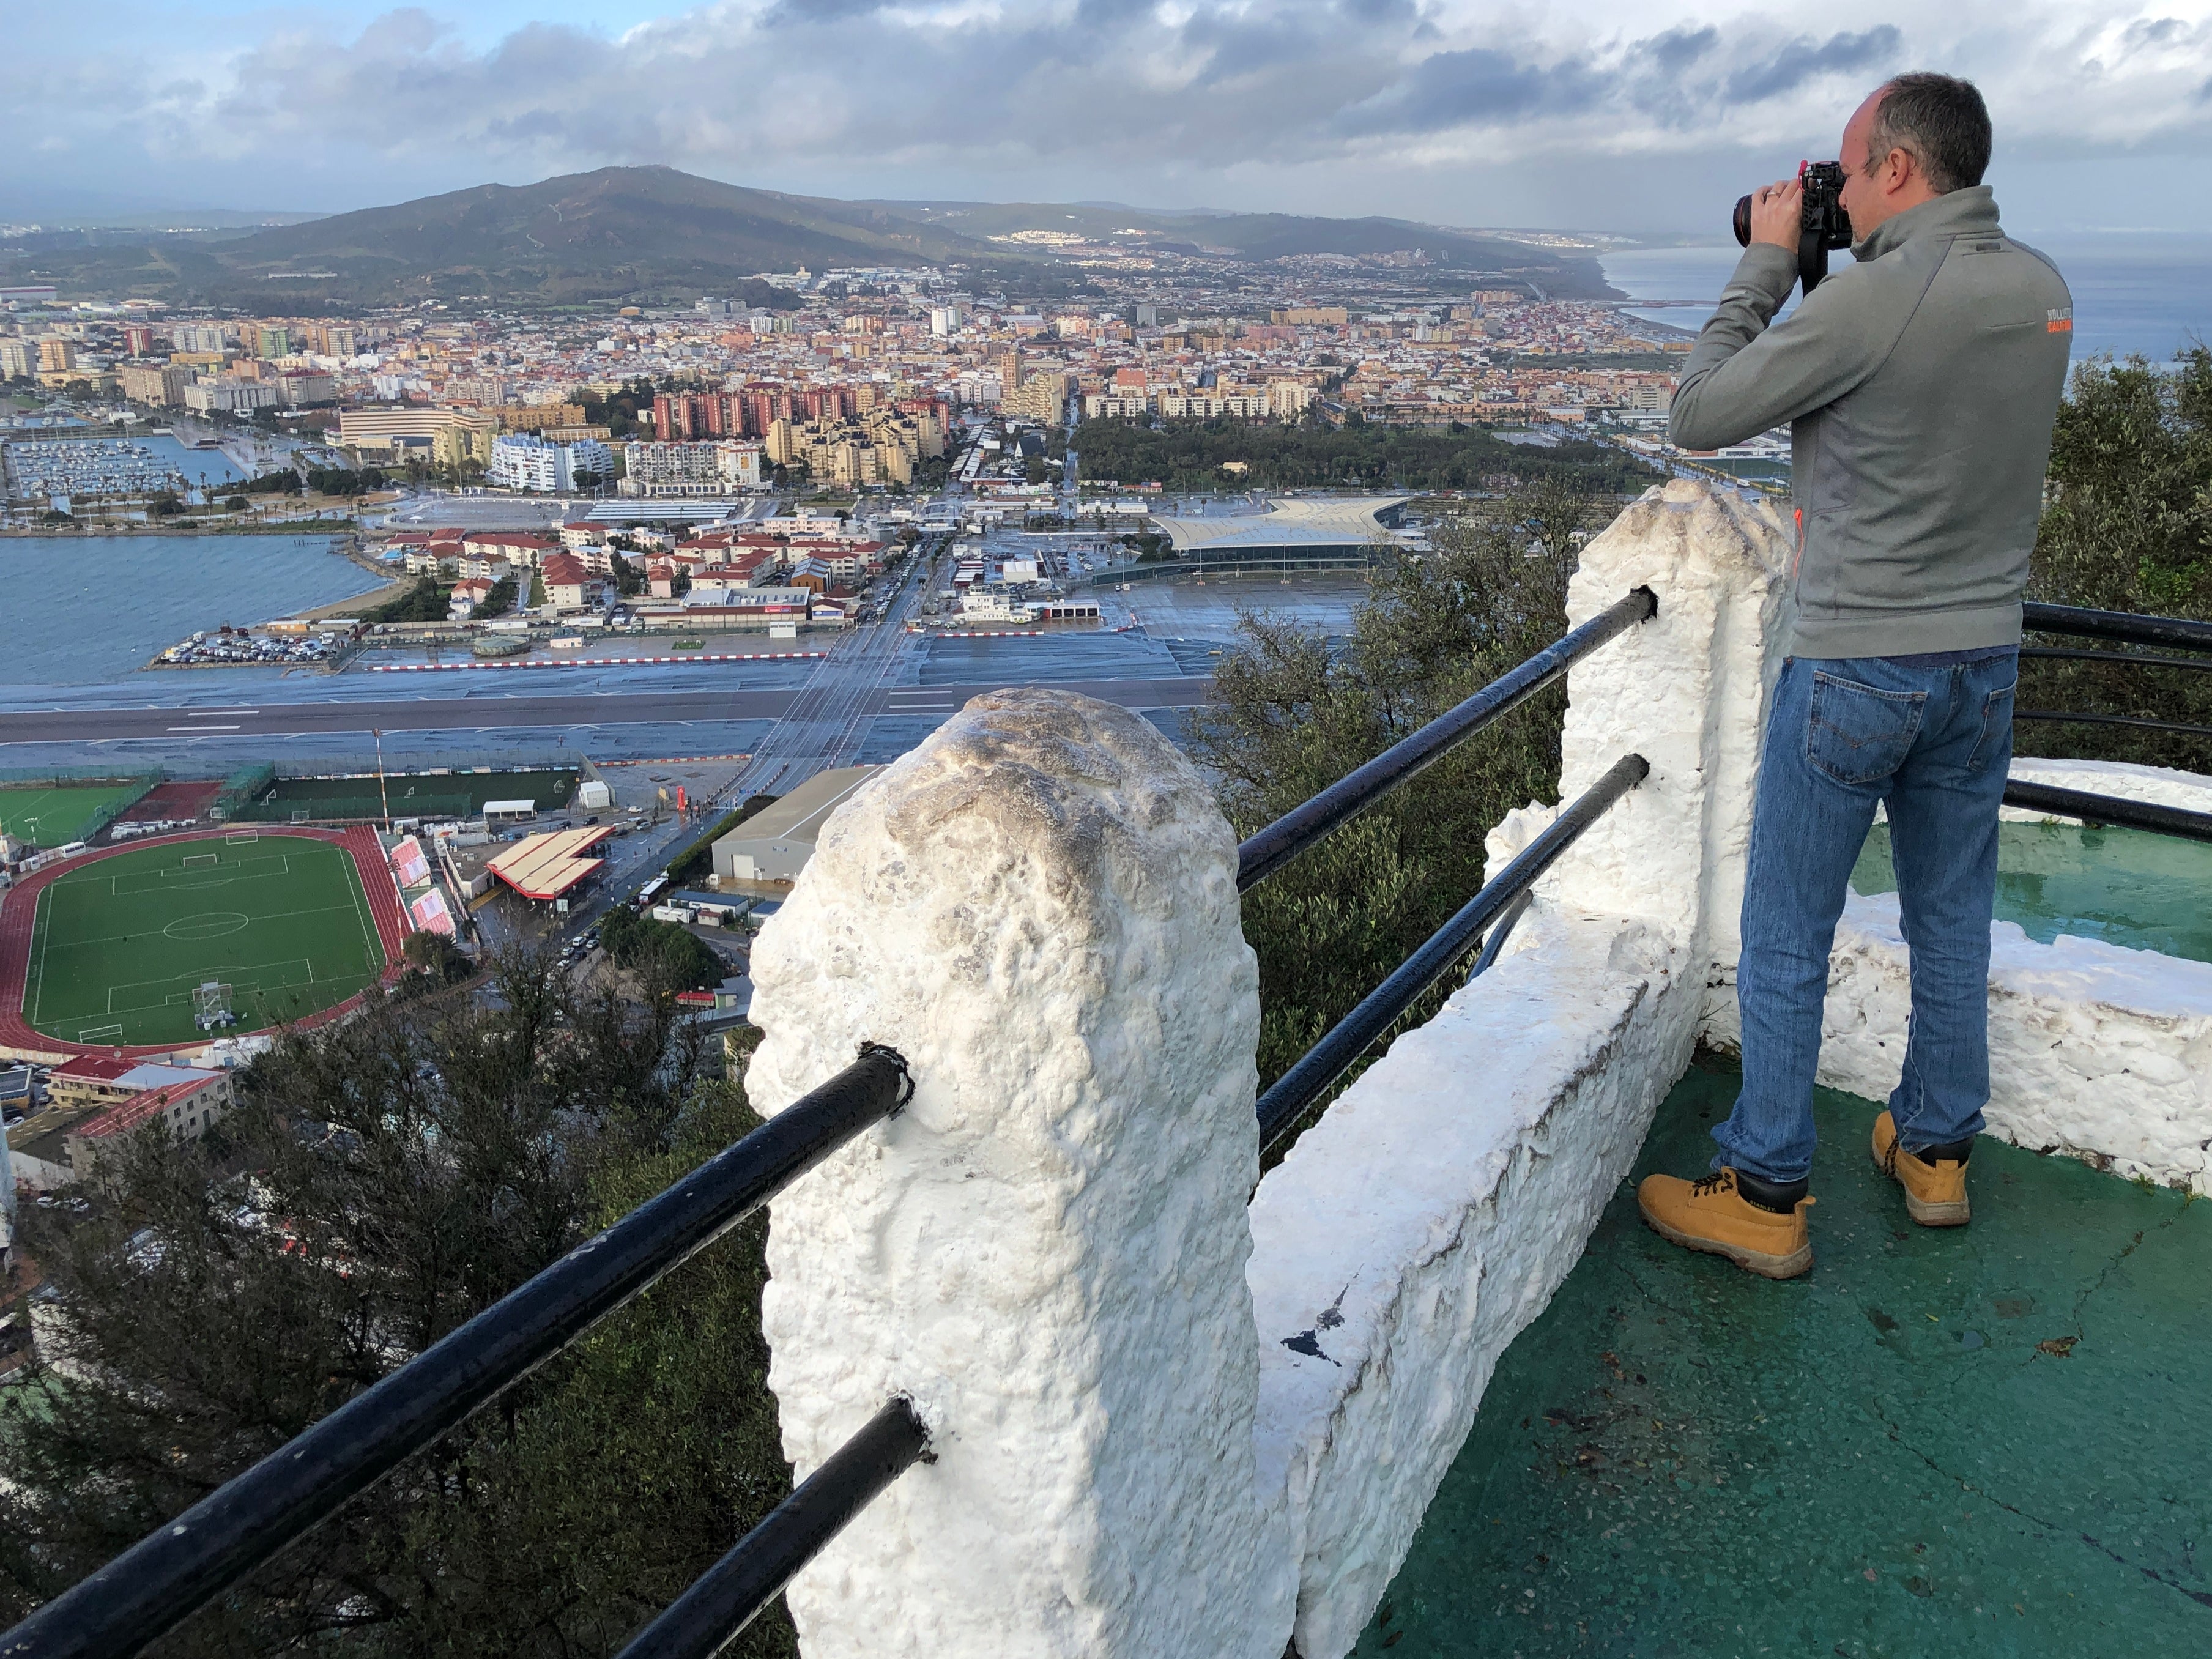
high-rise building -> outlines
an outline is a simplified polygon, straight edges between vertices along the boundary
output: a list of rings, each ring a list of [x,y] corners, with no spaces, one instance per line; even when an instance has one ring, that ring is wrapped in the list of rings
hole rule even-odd
[[[252,355],[264,359],[283,358],[292,355],[289,328],[279,325],[260,324],[254,328],[255,348]]]
[[[142,357],[149,354],[153,349],[154,331],[150,325],[140,324],[127,324],[123,330],[126,351],[133,357]]]
[[[330,325],[322,330],[324,354],[343,360],[360,355],[358,330],[352,325]]]
[[[173,325],[169,331],[173,349],[179,352],[222,354],[228,343],[222,326],[211,324],[180,324]]]
[[[1020,349],[1017,347],[1009,349],[999,358],[998,369],[1002,398],[1012,396],[1020,385],[1023,372]]]
[[[76,351],[72,342],[58,337],[49,337],[38,340],[39,369],[41,374],[58,374],[73,371],[76,367]]]
[[[34,342],[14,337],[0,338],[0,380],[33,379],[39,371],[39,354]]]
[[[1159,319],[1158,305],[1152,303],[1139,303],[1134,307],[1133,321],[1135,326],[1140,329],[1157,328]]]
[[[601,482],[612,477],[613,458],[607,446],[592,439],[556,445],[530,434],[510,434],[494,439],[485,481],[493,485],[549,493],[568,492],[578,488],[578,474],[590,473]]]
[[[194,383],[194,375],[189,368],[171,364],[125,364],[119,370],[119,383],[125,397],[143,403],[164,406],[182,406],[186,389]]]

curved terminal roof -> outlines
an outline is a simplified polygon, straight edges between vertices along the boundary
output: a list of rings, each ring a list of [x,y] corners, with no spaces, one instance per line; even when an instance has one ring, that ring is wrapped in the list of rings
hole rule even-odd
[[[1177,556],[1238,557],[1340,548],[1356,550],[1396,539],[1392,530],[1410,496],[1270,499],[1267,511],[1238,515],[1191,517],[1154,515],[1152,524],[1167,537]]]

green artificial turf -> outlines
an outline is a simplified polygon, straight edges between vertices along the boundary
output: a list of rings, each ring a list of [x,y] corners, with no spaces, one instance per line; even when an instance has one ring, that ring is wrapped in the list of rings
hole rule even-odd
[[[0,830],[37,847],[50,849],[84,837],[102,807],[121,807],[147,791],[147,782],[138,781],[123,784],[78,787],[0,789]]]
[[[275,823],[380,819],[388,814],[396,817],[471,817],[480,815],[487,801],[529,799],[541,812],[565,805],[574,793],[578,775],[573,771],[390,775],[380,787],[375,776],[277,779],[254,800],[234,811],[234,821]]]
[[[385,957],[352,856],[337,845],[295,836],[210,837],[144,848],[70,869],[41,892],[30,943],[23,1014],[40,1032],[71,1041],[136,1045],[201,1040],[205,1035],[195,1024],[193,988],[210,980],[229,984],[238,1031],[258,1030],[318,1012],[359,992],[380,973]]]

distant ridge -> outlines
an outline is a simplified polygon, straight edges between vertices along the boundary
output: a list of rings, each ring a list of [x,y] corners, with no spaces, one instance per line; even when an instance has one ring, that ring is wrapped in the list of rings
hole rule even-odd
[[[1033,239],[1004,240],[1023,231],[1062,230],[1165,251],[1218,251],[1255,261],[1296,254],[1371,255],[1423,249],[1459,268],[1530,272],[1553,294],[1606,294],[1595,262],[1501,239],[1386,218],[1336,219],[1273,214],[1154,213],[1115,205],[828,200],[730,185],[654,166],[611,167],[520,186],[486,185],[400,204],[226,235],[167,235],[137,243],[22,250],[0,261],[0,276],[52,279],[74,295],[242,306],[262,310],[345,308],[433,299],[556,303],[714,292],[762,304],[775,297],[754,274],[861,265],[967,265],[1014,277],[1027,270],[1040,288],[1068,288],[1082,279]]]

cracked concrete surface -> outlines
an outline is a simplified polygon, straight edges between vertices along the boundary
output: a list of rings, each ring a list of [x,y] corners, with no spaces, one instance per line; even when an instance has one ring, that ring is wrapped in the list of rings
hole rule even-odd
[[[2196,1655],[2212,1650],[2212,1569],[2197,1547],[2212,1528],[2212,1390],[2206,1387],[2212,1205],[1993,1142],[1976,1151],[1974,1224],[1958,1231],[1915,1229],[1867,1154],[1873,1103],[1824,1092],[1812,1219],[1817,1265],[1807,1279],[1776,1285],[1667,1245],[1642,1227],[1624,1183],[1576,1272],[1498,1365],[1475,1426],[1355,1654],[1684,1655]],[[1737,1085],[1734,1073],[1712,1061],[1691,1072],[1662,1109],[1638,1170],[1695,1168]]]

